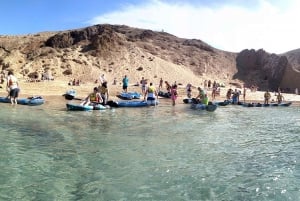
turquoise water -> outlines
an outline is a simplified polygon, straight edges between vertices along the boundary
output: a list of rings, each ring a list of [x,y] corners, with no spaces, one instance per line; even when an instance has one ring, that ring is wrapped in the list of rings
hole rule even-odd
[[[285,108],[246,108],[239,106],[219,107],[215,112],[193,111],[186,105],[177,105],[173,108],[170,102],[162,102],[159,106],[147,108],[121,108],[104,111],[80,112],[65,111],[64,101],[60,97],[42,106],[32,107],[17,105],[1,104],[0,149],[0,200],[82,200],[87,201],[132,200],[221,200],[225,201],[248,200],[299,200],[300,196],[300,108],[293,106]]]

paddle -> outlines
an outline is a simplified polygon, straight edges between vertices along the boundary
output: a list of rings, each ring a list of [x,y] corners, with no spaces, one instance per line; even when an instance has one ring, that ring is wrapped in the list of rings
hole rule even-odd
[[[65,99],[70,100],[81,100],[83,99],[77,98],[74,97],[74,96],[67,94],[65,94],[61,95],[65,97]]]

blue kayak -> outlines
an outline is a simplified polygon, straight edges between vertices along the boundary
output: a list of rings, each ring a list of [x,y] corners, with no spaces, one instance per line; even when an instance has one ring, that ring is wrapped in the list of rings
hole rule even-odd
[[[293,103],[291,102],[286,102],[284,103],[279,103],[281,104],[275,103],[266,104],[256,103],[243,103],[242,106],[247,107],[275,107],[280,106],[287,107],[291,105]]]
[[[97,110],[103,110],[107,109],[106,107],[100,104],[94,105],[83,105],[72,103],[67,103],[66,106],[68,110],[75,111],[82,111]]]
[[[215,111],[217,109],[217,105],[215,104],[211,104],[207,105],[199,103],[197,104],[192,103],[191,108],[197,110],[205,110],[211,112]]]
[[[141,94],[137,92],[122,92],[118,95],[116,96],[119,98],[125,100],[139,99],[141,96]]]
[[[230,104],[231,102],[232,101],[225,100],[223,101],[218,101],[212,102],[215,104],[219,106],[225,106]]]
[[[125,101],[108,101],[107,104],[112,107],[142,107],[153,106],[158,105],[158,101],[152,100],[142,101],[138,101],[130,100],[132,101],[127,101],[123,100]]]
[[[18,104],[23,105],[35,106],[44,104],[45,100],[40,96],[32,96],[34,97],[22,98],[18,98],[17,101]],[[5,103],[11,103],[10,99],[6,97],[0,97],[0,102]]]
[[[222,101],[218,101],[210,102],[214,105],[221,106],[225,106],[231,103],[230,101],[226,100]],[[198,102],[199,101],[194,98],[184,98],[183,101],[185,104],[190,104],[192,103],[197,104]]]

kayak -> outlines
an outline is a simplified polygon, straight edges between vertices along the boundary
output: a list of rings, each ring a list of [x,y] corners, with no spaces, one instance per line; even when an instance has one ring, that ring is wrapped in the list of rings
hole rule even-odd
[[[230,104],[231,102],[227,100],[223,100],[225,101],[218,101],[212,102],[215,104],[219,106],[225,106]]]
[[[45,100],[40,96],[32,96],[34,97],[22,98],[18,98],[17,101],[18,104],[23,105],[35,106],[44,104]],[[6,97],[0,97],[0,102],[5,103],[11,103],[10,99]]]
[[[141,96],[141,94],[137,92],[122,92],[118,95],[116,96],[119,98],[125,100],[139,99]]]
[[[106,107],[100,104],[94,105],[83,105],[72,103],[67,103],[66,106],[68,110],[75,111],[82,111],[97,110],[103,110],[107,109]]]
[[[172,93],[168,92],[159,91],[158,94],[158,96],[166,98],[171,98],[171,94]]]
[[[183,103],[188,104],[193,103],[193,98],[184,98],[183,101]]]
[[[211,104],[207,105],[199,103],[197,104],[192,103],[191,108],[197,110],[205,110],[211,112],[215,111],[217,109],[217,105],[215,104]]]
[[[280,106],[287,107],[291,105],[293,103],[291,102],[286,102],[284,103],[279,103],[281,104],[275,103],[266,104],[256,103],[243,103],[242,106],[247,107],[275,107]]]
[[[76,91],[74,89],[70,89],[72,90],[68,90],[65,94],[62,95],[66,97],[64,98],[68,100],[73,100],[74,99],[76,95]]]
[[[111,107],[142,107],[153,106],[158,104],[158,102],[154,100],[141,101],[137,101],[131,100],[132,101],[127,101],[123,100],[125,101],[108,101],[107,104]]]
[[[215,101],[211,103],[218,106],[225,106],[231,103],[230,101],[226,100],[222,101]],[[185,104],[190,104],[192,103],[197,104],[197,100],[194,98],[184,98],[183,101]]]

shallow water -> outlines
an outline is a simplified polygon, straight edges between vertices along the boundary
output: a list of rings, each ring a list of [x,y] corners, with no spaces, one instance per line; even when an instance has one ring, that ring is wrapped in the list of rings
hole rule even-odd
[[[246,108],[239,106],[219,107],[215,112],[193,111],[186,105],[177,105],[172,108],[171,103],[162,101],[159,106],[146,108],[121,108],[103,111],[81,112],[66,111],[64,102],[59,98],[42,106],[32,107],[17,105],[1,104],[0,125],[0,200],[123,200],[233,200],[299,200],[300,194],[300,151],[300,107],[274,108]]]

